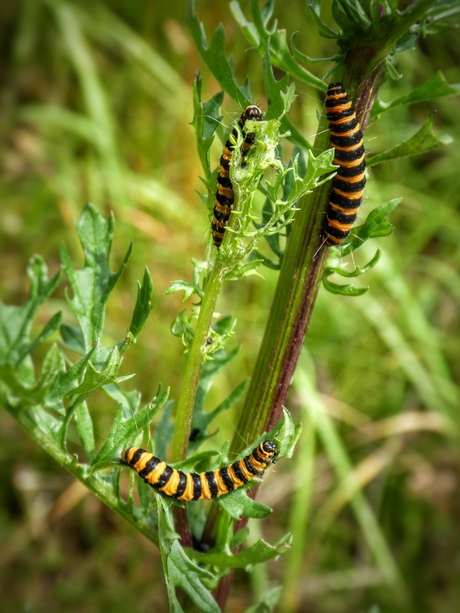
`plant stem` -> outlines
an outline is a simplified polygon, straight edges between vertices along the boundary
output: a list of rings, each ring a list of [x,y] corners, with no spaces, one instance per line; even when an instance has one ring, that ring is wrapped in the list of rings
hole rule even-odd
[[[224,267],[217,261],[215,266],[211,272],[200,309],[191,346],[187,355],[182,388],[178,403],[176,414],[176,425],[172,441],[172,452],[171,457],[173,463],[185,459],[187,452],[193,411],[198,384],[206,347],[206,342],[215,308],[216,302],[222,286],[224,275]]]

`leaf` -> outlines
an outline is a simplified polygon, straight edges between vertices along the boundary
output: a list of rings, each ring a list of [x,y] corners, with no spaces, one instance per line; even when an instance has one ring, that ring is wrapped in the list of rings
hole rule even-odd
[[[183,612],[176,595],[176,588],[181,588],[190,598],[201,613],[220,613],[220,609],[203,582],[217,583],[215,576],[192,561],[181,546],[179,542],[179,535],[174,531],[170,503],[160,495],[155,494],[157,502],[158,518],[159,544],[171,611],[175,613]]]
[[[210,45],[208,46],[203,25],[199,20],[195,11],[195,1],[191,0],[186,17],[186,21],[197,49],[206,65],[218,82],[220,86],[240,107],[244,108],[251,103],[252,97],[248,82],[241,86],[237,83],[232,60],[227,58],[225,50],[225,35],[222,23],[217,27],[212,37]]]
[[[275,610],[275,608],[278,604],[283,590],[283,586],[275,586],[264,593],[261,598],[260,602],[246,609],[243,613],[270,613]]]
[[[272,510],[270,507],[255,501],[246,494],[246,491],[255,485],[256,479],[253,479],[252,481],[229,494],[219,497],[216,501],[219,506],[228,513],[233,520],[238,521],[244,516],[256,519],[261,519],[271,514]]]
[[[409,139],[398,145],[382,153],[368,157],[366,161],[367,167],[371,167],[378,164],[394,159],[415,155],[419,155],[447,145],[452,142],[452,138],[448,136],[437,138],[432,131],[433,123],[435,115],[431,114],[417,133]]]
[[[105,443],[97,456],[92,468],[93,471],[99,470],[111,462],[118,461],[123,449],[128,446],[128,442],[135,438],[153,419],[166,403],[170,390],[162,391],[160,386],[156,395],[151,402],[135,413],[130,418],[126,419],[124,414],[125,408],[120,404],[110,430],[109,434]]]
[[[153,291],[153,285],[151,275],[147,268],[145,268],[142,285],[138,283],[138,291],[137,298],[131,322],[129,329],[134,339],[137,339],[149,315],[152,308],[152,303],[151,303]]]
[[[220,551],[212,550],[206,553],[202,553],[195,551],[189,551],[189,555],[199,563],[212,565],[220,569],[227,569],[242,568],[249,572],[258,564],[277,558],[288,551],[291,546],[291,537],[288,533],[273,546],[260,539],[251,546],[233,555],[230,550]]]
[[[191,124],[194,127],[198,154],[208,182],[211,177],[210,164],[210,148],[213,142],[216,129],[222,120],[222,116],[218,114],[224,98],[224,92],[219,92],[212,97],[209,101],[203,103],[201,99],[201,88],[202,82],[197,72],[193,85],[193,92],[194,114]]]
[[[353,237],[349,244],[342,250],[342,255],[346,255],[352,251],[357,249],[363,245],[369,238],[374,238],[384,236],[388,236],[391,232],[393,227],[390,223],[387,218],[400,203],[403,199],[397,198],[386,202],[373,209],[368,215],[364,224],[353,229]]]
[[[338,37],[338,33],[333,30],[322,21],[320,17],[320,9],[321,5],[320,0],[307,0],[306,7],[307,11],[313,19],[318,29],[318,33],[322,36],[326,38],[335,39]]]
[[[61,336],[64,342],[65,347],[81,355],[85,355],[85,344],[83,334],[81,328],[78,326],[72,326],[66,323],[62,323],[60,329]]]
[[[172,323],[170,328],[173,335],[182,339],[182,343],[188,350],[192,343],[195,331],[193,327],[190,323],[191,317],[190,320],[187,316],[187,312],[184,308],[176,317]]]
[[[196,439],[197,444],[189,446],[193,449],[206,438],[206,432],[210,424],[219,414],[233,406],[239,400],[247,386],[247,382],[244,382],[235,388],[230,394],[218,407],[211,411],[205,410],[205,405],[207,396],[216,378],[222,371],[236,356],[238,352],[238,348],[228,352],[222,349],[213,354],[213,359],[204,362],[201,371],[198,385],[196,395],[191,427],[191,431],[197,431]],[[231,318],[227,317],[222,319],[213,326],[216,334],[222,336],[226,336],[233,327]]]
[[[86,402],[82,402],[76,407],[75,416],[77,427],[77,431],[86,457],[90,463],[93,462],[95,455],[95,448],[94,429],[92,419],[87,406]]]
[[[105,221],[94,206],[89,204],[84,209],[76,227],[84,253],[84,268],[76,270],[64,245],[61,249],[61,256],[64,270],[72,288],[73,298],[67,297],[68,302],[76,318],[81,329],[85,345],[86,353],[101,339],[104,322],[106,302],[127,263],[131,250],[130,246],[120,269],[115,273],[109,269],[109,259],[114,231],[114,219],[112,214]]]
[[[44,327],[34,341],[30,341],[30,332],[36,314],[41,306],[55,290],[60,280],[61,270],[52,278],[48,279],[48,269],[42,257],[35,254],[30,260],[27,266],[27,273],[30,284],[29,296],[23,305],[18,306],[12,305],[7,305],[0,301],[0,320],[2,324],[0,328],[0,362],[9,362],[16,365],[23,361],[27,354],[40,343],[54,333],[59,325],[61,315],[57,312]]]
[[[173,281],[165,292],[165,295],[170,295],[177,292],[181,291],[185,292],[183,297],[182,302],[185,302],[192,295],[197,293],[196,288],[190,283],[186,281],[181,280]]]
[[[397,98],[387,103],[377,99],[373,106],[371,115],[374,116],[399,106],[417,103],[427,101],[436,98],[460,93],[460,83],[452,84],[447,83],[443,74],[439,70],[428,82],[406,95]]]
[[[351,297],[356,297],[362,295],[368,291],[368,287],[364,288],[356,288],[351,284],[341,285],[334,283],[329,280],[328,276],[324,275],[322,281],[325,289],[331,293]]]
[[[273,71],[270,55],[270,44],[267,40],[266,54],[262,57],[262,64],[265,90],[269,104],[269,108],[265,118],[267,121],[280,115],[282,110],[281,123],[281,128],[285,133],[290,135],[289,138],[302,148],[311,149],[311,145],[298,131],[285,114],[288,110],[285,106],[285,99],[282,94],[288,87],[289,78],[288,74],[284,75],[280,80],[276,80]],[[289,87],[292,94],[294,90],[291,85]]]
[[[115,381],[121,362],[121,357],[118,347],[115,346],[107,350],[107,360],[102,364],[99,370],[90,360],[84,374],[83,379],[79,386],[67,394],[70,396],[80,395],[86,398],[94,392],[99,390],[102,386]],[[98,346],[96,346],[93,354],[97,353]]]

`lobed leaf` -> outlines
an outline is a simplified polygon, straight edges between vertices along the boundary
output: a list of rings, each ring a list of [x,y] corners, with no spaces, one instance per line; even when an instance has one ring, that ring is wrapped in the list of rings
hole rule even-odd
[[[419,155],[445,146],[451,143],[452,139],[448,136],[444,136],[439,138],[434,135],[432,129],[435,115],[431,114],[417,133],[407,140],[391,148],[384,152],[368,157],[366,162],[369,167],[394,159],[415,155]]]

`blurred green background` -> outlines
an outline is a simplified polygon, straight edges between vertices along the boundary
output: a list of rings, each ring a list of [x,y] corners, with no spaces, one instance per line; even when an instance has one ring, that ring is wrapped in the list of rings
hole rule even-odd
[[[0,192],[0,262],[1,298],[9,304],[22,301],[27,290],[25,267],[32,252],[43,254],[52,273],[59,267],[59,246],[64,240],[78,263],[82,259],[73,224],[88,200],[106,215],[113,210],[117,224],[111,266],[118,268],[131,240],[134,245],[131,261],[108,305],[105,344],[114,344],[125,335],[139,280],[147,264],[154,280],[154,309],[137,345],[126,354],[122,374],[137,373],[126,385],[137,387],[147,402],[161,381],[176,398],[181,385],[182,343],[170,333],[170,322],[183,307],[179,294],[163,296],[173,279],[191,279],[191,258],[204,259],[209,237],[209,216],[196,191],[202,187],[192,128],[192,82],[197,68],[202,68],[203,100],[219,90],[193,47],[185,25],[186,3],[104,1],[99,3],[27,0],[1,5]],[[448,423],[458,421],[459,307],[460,165],[458,99],[451,97],[397,110],[371,122],[364,135],[368,152],[380,152],[415,134],[430,113],[436,112],[435,133],[451,135],[454,144],[430,154],[372,168],[360,219],[375,206],[391,198],[404,197],[391,219],[395,227],[392,236],[378,242],[384,254],[378,268],[356,282],[371,289],[364,297],[351,299],[320,292],[305,347],[316,368],[318,392],[354,463],[362,469],[362,485],[418,611],[460,611],[459,440],[448,434]],[[159,556],[154,547],[89,495],[20,431],[9,416],[0,412],[0,587],[3,611],[72,612],[168,610]],[[307,533],[316,546],[305,545],[298,610],[319,612],[368,611],[373,604],[382,604],[381,612],[395,610],[381,575],[375,573],[355,517],[347,505],[340,507],[330,529],[315,540],[315,527],[336,493],[337,484],[327,453],[319,445],[314,469],[315,483]],[[252,372],[278,273],[264,269],[264,280],[254,277],[226,286],[218,306],[223,316],[230,313],[238,320],[234,342],[240,345],[239,355],[209,396],[211,408]],[[441,69],[449,83],[459,81],[458,29],[418,41],[416,48],[400,56],[397,66],[404,78],[385,83],[380,93],[384,101],[409,92]],[[240,83],[249,75],[255,101],[265,109],[260,58],[247,44],[225,3],[197,0],[197,9],[209,35],[222,21]],[[275,508],[270,518],[255,526],[272,542],[285,532],[290,495],[303,479],[284,462],[266,476],[260,498]],[[330,56],[336,52],[333,41],[318,38],[301,2],[275,3],[280,27],[299,32],[296,43],[309,56]],[[237,573],[228,611],[241,611],[252,603],[261,583],[281,581],[284,563],[282,558],[269,566],[268,575]],[[313,140],[322,103],[317,92],[301,84],[290,117],[303,135]],[[102,396],[92,403],[101,443],[114,416],[114,403]],[[223,415],[211,447],[217,449],[234,435],[235,412]],[[69,320],[63,288],[39,315],[42,324],[60,308]],[[242,111],[226,98],[222,118],[227,128]],[[293,391],[288,407],[299,422],[302,395]],[[222,146],[216,139],[210,156],[217,166]],[[354,258],[363,264],[373,253],[367,249]],[[321,78],[327,69],[320,63],[311,69]]]

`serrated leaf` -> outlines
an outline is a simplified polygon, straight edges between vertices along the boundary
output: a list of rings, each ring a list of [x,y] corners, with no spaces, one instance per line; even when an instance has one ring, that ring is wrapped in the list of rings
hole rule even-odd
[[[258,564],[274,559],[287,552],[291,546],[291,535],[287,533],[277,544],[273,546],[262,540],[258,540],[254,545],[233,555],[230,551],[216,551],[212,550],[207,553],[202,553],[194,551],[190,551],[189,555],[195,560],[200,563],[212,565],[220,569],[226,569],[243,568],[250,571]]]
[[[219,497],[216,501],[219,506],[226,511],[233,520],[238,521],[244,516],[256,519],[261,519],[271,514],[272,509],[266,505],[257,502],[247,496],[246,491],[255,485],[256,479],[254,479],[246,485],[226,495]]]
[[[212,37],[210,45],[208,46],[203,25],[199,20],[195,11],[195,1],[191,0],[186,17],[186,21],[197,49],[206,65],[218,82],[222,90],[224,91],[243,108],[251,104],[252,98],[248,82],[241,86],[237,83],[232,60],[227,58],[225,50],[225,35],[222,23],[217,27]]]
[[[300,133],[285,114],[287,110],[285,107],[286,100],[282,95],[288,87],[289,78],[287,73],[280,80],[276,80],[271,62],[270,53],[270,44],[267,40],[266,54],[262,58],[263,73],[265,90],[270,106],[266,114],[267,121],[280,115],[280,111],[284,111],[281,118],[281,128],[285,133],[290,135],[289,138],[303,149],[311,149],[311,144]]]
[[[75,269],[65,246],[61,246],[61,258],[64,270],[72,289],[72,299],[67,295],[67,300],[81,329],[85,343],[85,352],[89,351],[94,344],[101,339],[104,322],[106,302],[115,285],[122,273],[130,256],[131,245],[120,268],[116,273],[112,272],[109,267],[109,259],[114,231],[114,219],[112,214],[105,220],[93,205],[89,204],[84,209],[76,227],[84,253],[84,267],[80,269]]]
[[[439,138],[434,135],[432,129],[435,115],[433,114],[428,117],[423,125],[417,133],[409,139],[398,145],[382,153],[371,156],[366,159],[366,163],[367,167],[371,167],[381,163],[391,160],[414,155],[419,155],[439,148],[450,144],[452,141],[451,137],[445,136]]]
[[[120,404],[110,430],[109,434],[105,443],[97,456],[92,468],[94,471],[98,470],[111,462],[118,461],[122,451],[127,446],[128,442],[133,440],[153,419],[166,403],[168,398],[169,390],[163,391],[159,388],[157,394],[153,400],[138,411],[128,419],[125,418],[124,407]]]
[[[42,257],[35,254],[30,260],[27,266],[27,274],[29,278],[30,286],[29,295],[25,303],[19,306],[7,305],[0,301],[0,320],[2,324],[0,328],[0,362],[10,362],[18,365],[35,346],[56,330],[60,315],[54,315],[44,328],[35,341],[30,341],[30,333],[34,318],[39,308],[55,290],[59,282],[61,275],[61,270],[52,278],[48,279],[48,269]]]
[[[121,362],[121,357],[118,347],[115,346],[106,351],[108,356],[100,371],[95,367],[91,361],[88,361],[88,365],[85,371],[83,379],[79,386],[70,392],[69,396],[81,395],[86,397],[99,390],[102,386],[115,381]],[[95,354],[98,347],[96,345]]]
[[[283,408],[283,417],[269,433],[264,438],[275,441],[278,448],[278,458],[291,458],[295,447],[302,431],[302,424],[295,425],[289,412],[284,406]]]
[[[439,70],[428,82],[406,95],[397,98],[387,103],[377,99],[372,110],[372,117],[399,106],[417,103],[434,99],[435,98],[458,94],[460,93],[460,83],[452,84],[447,83],[443,74]]]
[[[17,358],[19,362],[34,349],[45,340],[50,336],[56,332],[59,327],[61,323],[62,317],[62,313],[58,312],[46,323],[42,330],[34,340],[29,343],[24,344],[17,352],[18,356]]]
[[[199,566],[189,558],[179,542],[179,535],[174,531],[170,505],[167,500],[156,494],[158,509],[158,521],[159,541],[161,556],[169,598],[170,610],[176,613],[183,612],[176,595],[176,588],[181,588],[190,598],[201,613],[220,613],[220,609],[208,589],[204,586],[203,581],[215,583],[216,579],[211,573]]]
[[[187,316],[187,312],[188,311],[184,310],[178,314],[172,323],[170,328],[173,335],[182,339],[183,345],[188,349],[191,345],[194,335],[195,331],[189,320]]]

